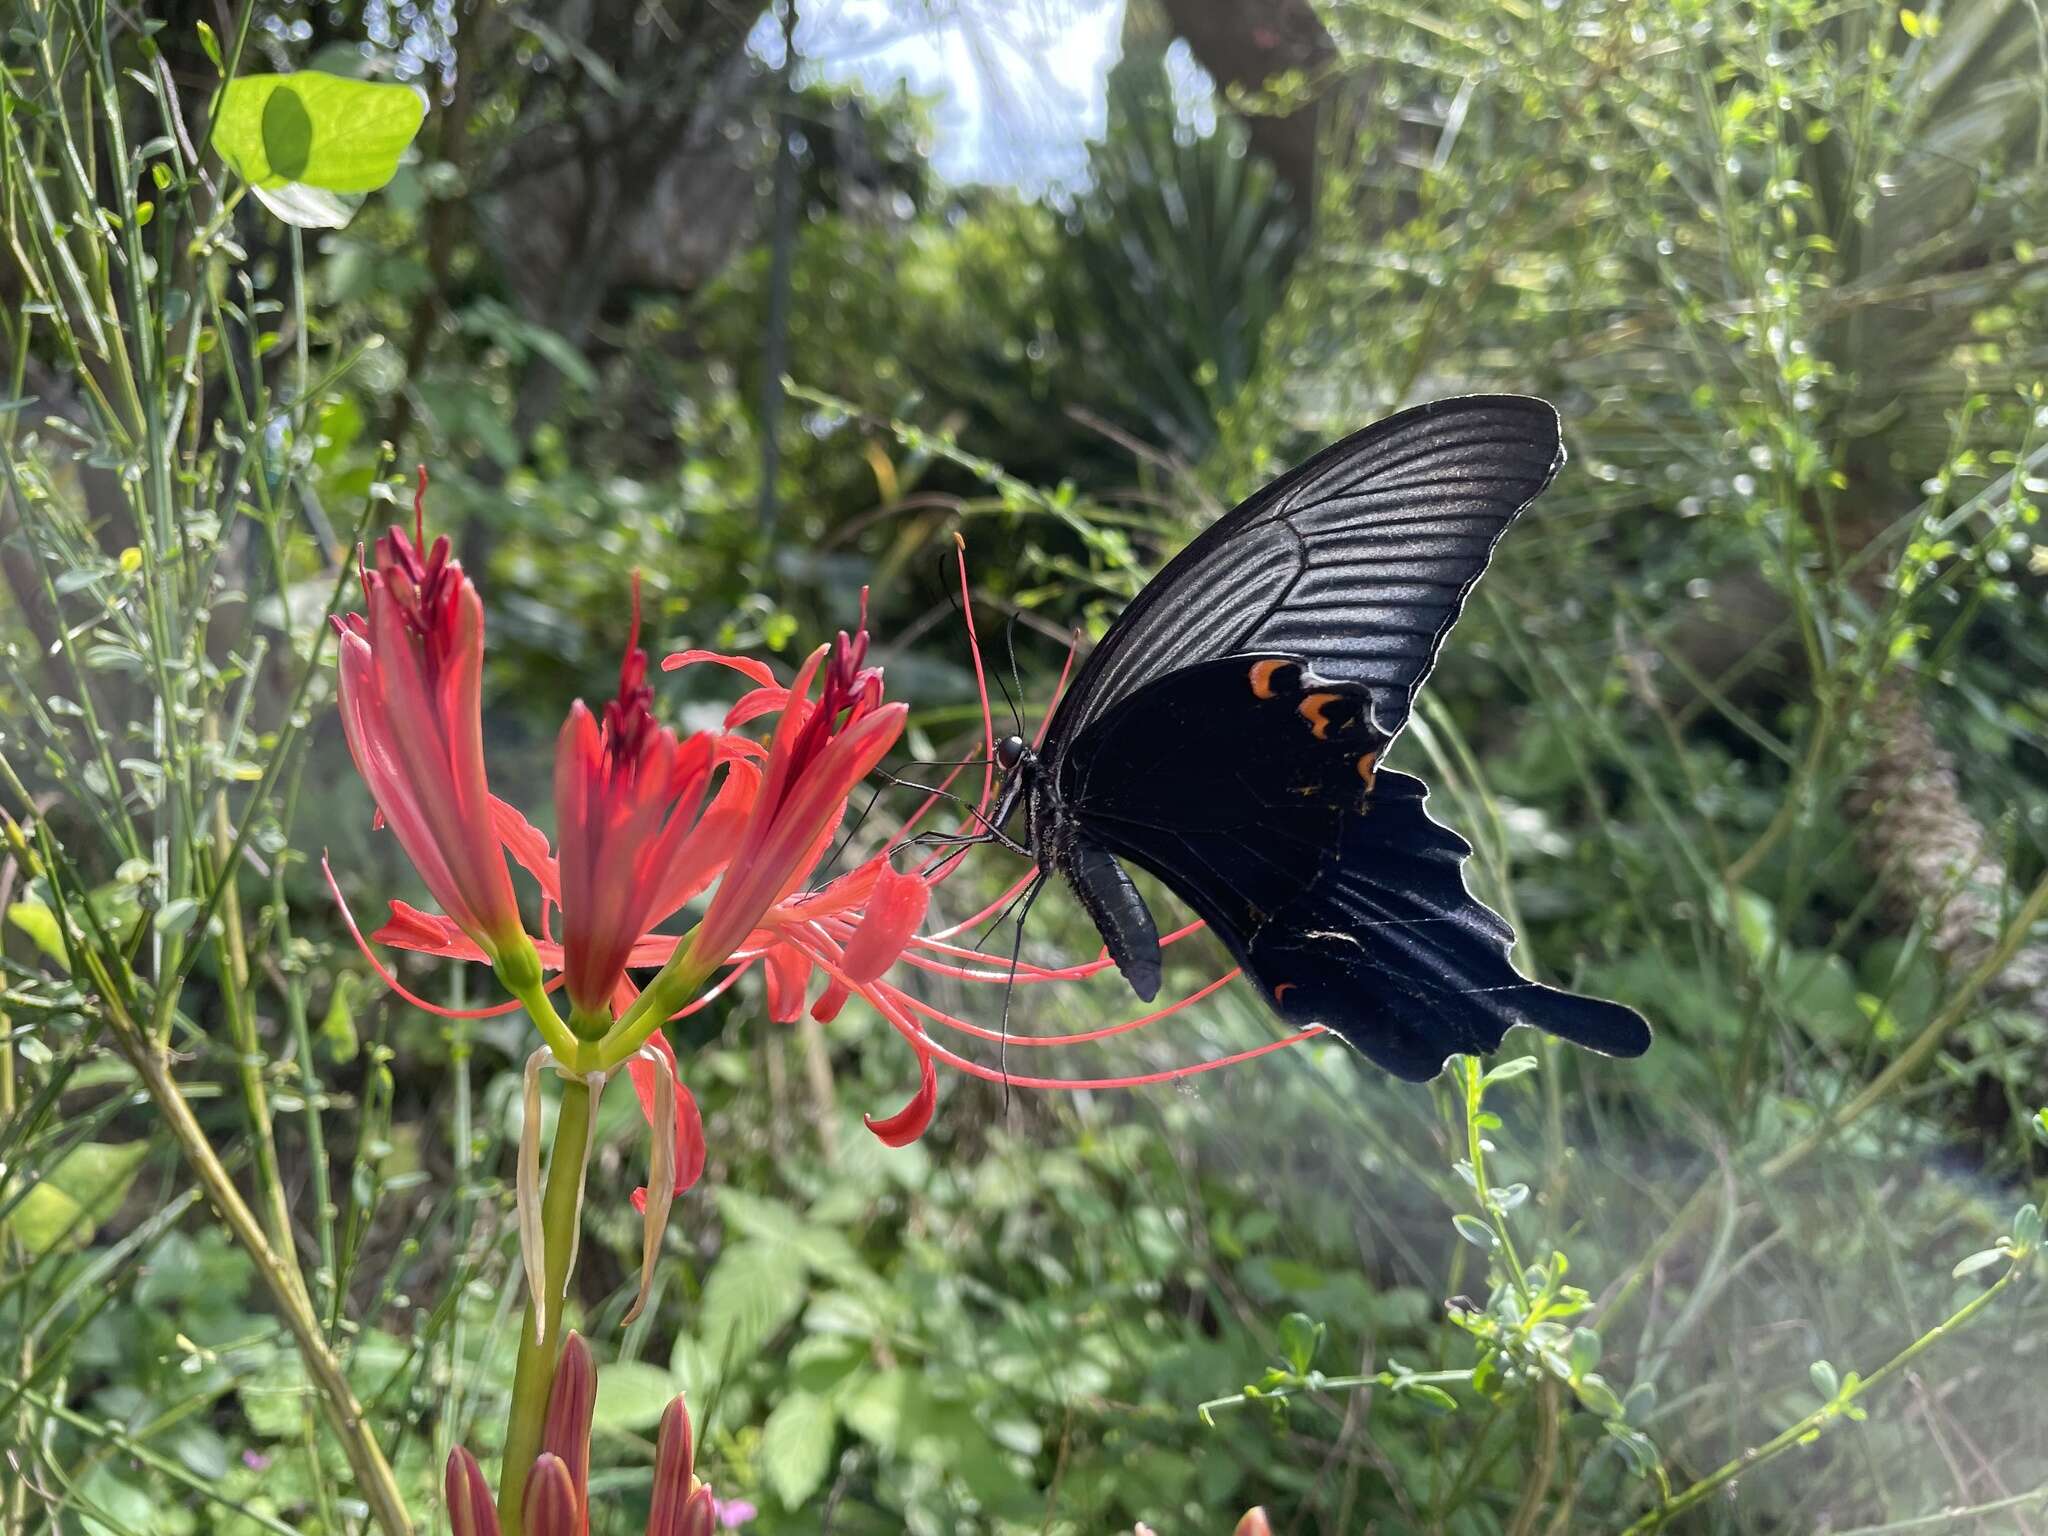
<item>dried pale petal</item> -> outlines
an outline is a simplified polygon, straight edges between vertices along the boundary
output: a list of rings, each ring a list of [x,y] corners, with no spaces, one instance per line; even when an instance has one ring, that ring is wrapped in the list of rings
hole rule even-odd
[[[526,1482],[523,1523],[525,1536],[583,1536],[580,1502],[571,1469],[560,1457],[544,1452],[536,1459]]]
[[[541,1449],[562,1459],[569,1469],[580,1499],[588,1486],[590,1437],[598,1377],[590,1351],[580,1334],[572,1331],[566,1336],[552,1386],[541,1439]]]
[[[1254,1507],[1243,1516],[1234,1529],[1233,1536],[1272,1536],[1272,1529],[1266,1513],[1262,1507]]]
[[[622,1323],[629,1325],[638,1318],[646,1303],[675,1191],[677,1093],[672,1066],[650,1047],[644,1047],[640,1054],[653,1063],[654,1102],[652,1120],[650,1172],[647,1197],[643,1212],[643,1253],[638,1294]]]
[[[540,1175],[540,1073],[552,1056],[544,1047],[530,1054],[524,1067],[522,1117],[515,1181],[515,1198],[522,1265],[534,1314],[536,1344],[545,1337],[548,1299],[545,1295],[545,1268]]]
[[[684,1397],[679,1394],[664,1412],[658,1432],[652,1500],[647,1530],[648,1536],[677,1536],[693,1487],[693,1432]]]
[[[453,1536],[500,1536],[500,1528],[490,1488],[478,1463],[466,1449],[457,1446],[450,1454],[446,1467],[445,1494],[450,1526]]]

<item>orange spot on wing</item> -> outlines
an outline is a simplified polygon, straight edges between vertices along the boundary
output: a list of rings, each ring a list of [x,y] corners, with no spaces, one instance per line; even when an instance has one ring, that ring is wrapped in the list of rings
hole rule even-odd
[[[1273,679],[1278,671],[1290,665],[1289,661],[1278,659],[1266,659],[1254,663],[1249,670],[1249,681],[1252,693],[1260,699],[1270,699],[1274,696]]]
[[[1342,695],[1332,692],[1317,692],[1305,696],[1298,706],[1298,711],[1309,723],[1317,740],[1325,739],[1332,723],[1325,714],[1331,704],[1339,701]]]
[[[1276,1004],[1283,1000],[1285,992],[1293,988],[1296,984],[1289,982],[1283,982],[1275,985],[1272,993]]]
[[[1372,790],[1376,776],[1376,762],[1378,754],[1376,750],[1363,754],[1358,760],[1356,765],[1358,773],[1368,792]]]

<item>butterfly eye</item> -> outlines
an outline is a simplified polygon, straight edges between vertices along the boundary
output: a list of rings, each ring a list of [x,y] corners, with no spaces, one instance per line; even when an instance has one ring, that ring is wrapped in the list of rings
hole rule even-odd
[[[1021,736],[1012,734],[1003,738],[997,743],[995,754],[998,767],[1005,772],[1013,770],[1023,758],[1026,750],[1026,743]]]

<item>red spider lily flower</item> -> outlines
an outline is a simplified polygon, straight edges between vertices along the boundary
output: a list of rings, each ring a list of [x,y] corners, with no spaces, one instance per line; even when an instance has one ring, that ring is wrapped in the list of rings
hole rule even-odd
[[[494,961],[523,953],[527,942],[494,822],[482,753],[480,701],[483,619],[480,597],[443,536],[423,553],[423,509],[417,499],[414,538],[395,527],[375,545],[375,565],[362,570],[367,613],[337,619],[341,713],[349,748],[384,823],[389,826],[447,917]]]
[[[683,741],[653,718],[645,652],[639,647],[640,605],[638,577],[633,583],[633,618],[616,696],[604,706],[602,724],[579,699],[559,734],[554,785],[559,840],[559,898],[564,918],[563,965],[575,1021],[597,1020],[596,1034],[611,1022],[609,1004],[640,936],[676,910],[730,858],[737,825],[728,817],[706,829],[697,819],[710,780],[717,741],[703,732]]]
[[[588,1536],[590,1521],[590,1431],[598,1378],[587,1344],[573,1331],[566,1337],[550,1395],[541,1448],[524,1480],[524,1536]],[[694,1477],[692,1429],[684,1399],[678,1395],[663,1414],[657,1440],[653,1495],[646,1536],[710,1536],[721,1513],[712,1489]],[[452,1536],[501,1536],[500,1522],[479,1464],[467,1449],[458,1446],[449,1456],[444,1478]]]
[[[834,644],[811,654],[788,691],[765,685],[740,702],[728,716],[728,727],[772,710],[779,711],[751,814],[704,918],[694,932],[682,963],[691,974],[706,975],[732,955],[776,903],[788,897],[812,871],[841,824],[850,794],[895,744],[908,710],[903,703],[883,703],[881,670],[864,666],[869,640],[864,621],[852,638],[842,631]],[[820,699],[813,705],[808,693],[821,668],[825,674]],[[664,668],[672,669],[694,658],[685,655],[666,658]]]

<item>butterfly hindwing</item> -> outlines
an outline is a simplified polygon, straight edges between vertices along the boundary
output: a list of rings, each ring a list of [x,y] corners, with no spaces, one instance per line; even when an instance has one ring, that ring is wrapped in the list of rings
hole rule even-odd
[[[1414,1081],[1435,1076],[1448,1054],[1494,1050],[1511,1024],[1530,1023],[1609,1055],[1635,1055],[1648,1047],[1648,1028],[1631,1009],[1530,983],[1508,962],[1514,936],[1507,923],[1466,891],[1462,870],[1470,845],[1426,815],[1421,781],[1378,766],[1388,742],[1372,690],[1360,683],[1324,680],[1299,656],[1261,652],[1202,662],[1143,685],[1083,732],[1061,762],[1057,792],[1082,846],[1104,849],[1156,874],[1216,930],[1283,1020],[1326,1025],[1388,1071]]]

